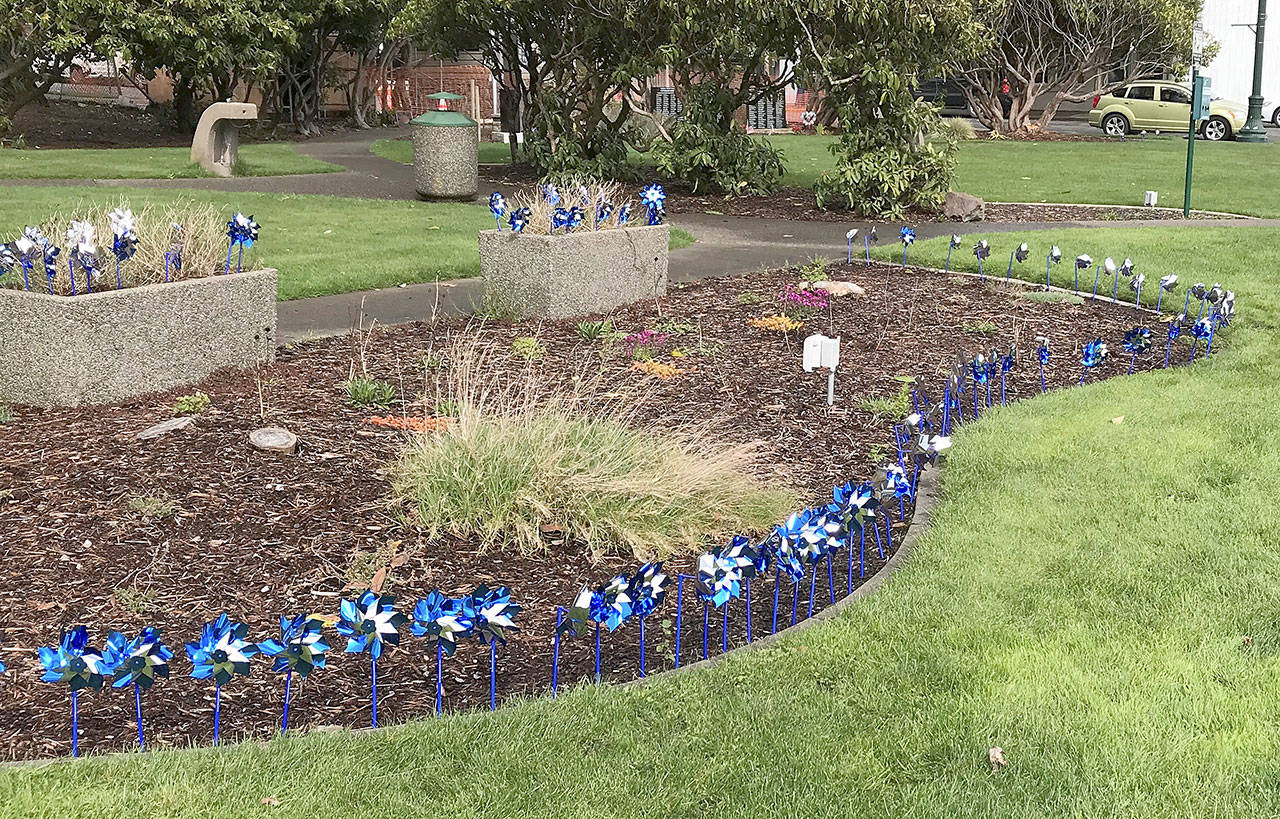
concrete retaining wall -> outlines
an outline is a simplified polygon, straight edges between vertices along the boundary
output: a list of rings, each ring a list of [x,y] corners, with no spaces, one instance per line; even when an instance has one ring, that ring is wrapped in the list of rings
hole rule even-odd
[[[599,312],[666,294],[668,277],[669,227],[660,225],[553,235],[518,234],[507,231],[490,230],[479,233],[481,272],[484,281],[486,306],[516,315],[549,318],[565,318]]]
[[[197,382],[219,368],[274,361],[276,335],[277,271],[270,269],[67,297],[0,288],[0,402],[46,406],[72,406],[113,402]]]

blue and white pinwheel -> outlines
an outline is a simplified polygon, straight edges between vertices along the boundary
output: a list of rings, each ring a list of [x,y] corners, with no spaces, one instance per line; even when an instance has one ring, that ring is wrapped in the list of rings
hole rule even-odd
[[[565,617],[557,626],[557,636],[566,633],[572,637],[578,637],[591,620],[591,612],[594,594],[590,588],[585,584],[576,595],[573,602],[567,609]]]
[[[555,206],[559,204],[561,200],[561,195],[556,185],[552,183],[548,183],[541,186],[541,190],[544,200],[550,205]]]
[[[1091,369],[1100,366],[1106,359],[1108,355],[1107,345],[1099,338],[1086,343],[1082,348],[1081,363],[1084,368]]]
[[[989,242],[984,239],[976,243],[973,250],[976,258],[980,261],[989,258],[991,252]]]
[[[482,584],[471,596],[474,630],[478,638],[485,644],[507,644],[507,631],[519,631],[513,620],[523,608],[512,600],[511,590],[504,585],[492,590]]]
[[[471,597],[449,598],[437,590],[430,593],[415,604],[410,630],[415,636],[423,637],[436,644],[438,649],[448,656],[453,656],[459,641],[473,634],[475,614]]]
[[[750,538],[742,535],[737,535],[732,538],[731,542],[720,551],[718,557],[733,561],[744,579],[755,577],[760,570],[763,563],[768,563],[768,558],[761,560],[758,549],[752,545]]]
[[[617,223],[619,227],[624,226],[629,223],[632,215],[632,210],[629,203],[625,203],[618,209],[617,218]]]
[[[227,235],[229,239],[227,256],[224,273],[229,273],[232,249],[237,249],[237,274],[242,269],[244,250],[253,247],[259,236],[260,225],[254,220],[253,216],[246,216],[238,211],[228,223]]]
[[[377,594],[373,590],[368,590],[356,601],[345,599],[341,601],[336,630],[348,639],[345,651],[349,653],[369,653],[375,663],[380,657],[386,645],[397,646],[400,637],[399,628],[407,622],[405,615],[395,610],[395,596]]]
[[[570,226],[570,221],[571,217],[570,210],[562,207],[556,207],[551,214],[551,226],[552,232],[559,230],[563,230],[567,232]]]
[[[193,666],[191,676],[200,679],[212,679],[217,686],[226,685],[236,674],[247,676],[250,672],[250,659],[258,653],[258,647],[248,640],[248,628],[246,624],[230,620],[228,614],[224,613],[203,626],[199,640],[185,645],[186,652]]]
[[[502,224],[502,217],[506,214],[507,208],[507,204],[504,196],[499,192],[493,192],[489,198],[489,207],[500,231]]]
[[[1151,344],[1150,337],[1150,331],[1146,328],[1133,328],[1125,333],[1122,346],[1128,352],[1135,355],[1145,352],[1149,349]]]
[[[625,573],[614,577],[596,589],[592,596],[590,607],[590,616],[593,621],[606,627],[610,631],[614,631],[631,616],[633,611],[632,582],[630,577]]]
[[[20,262],[13,246],[9,244],[0,244],[0,275],[6,275],[20,266]]]
[[[512,211],[510,213],[508,222],[511,230],[516,233],[523,233],[531,218],[531,212],[529,208],[520,208]]]
[[[662,571],[662,562],[653,562],[642,565],[633,578],[633,614],[642,619],[655,611],[665,599],[671,584],[670,577]]]
[[[113,676],[113,688],[121,688],[132,685],[144,690],[150,688],[158,678],[169,678],[168,662],[174,657],[172,650],[162,642],[159,631],[153,627],[145,627],[136,638],[127,641],[121,632],[112,632],[107,640],[104,658]]]
[[[595,219],[597,224],[608,221],[614,213],[614,206],[610,203],[606,201],[600,203],[596,209]]]
[[[912,497],[912,483],[907,477],[904,469],[896,464],[891,464],[880,468],[878,476],[878,482],[882,488],[885,496],[900,500],[909,501]]]
[[[646,186],[641,193],[641,200],[647,211],[647,225],[661,225],[666,212],[665,208],[666,198],[665,193],[661,185],[654,183]]]
[[[66,232],[68,247],[68,263],[71,274],[73,294],[75,294],[74,271],[74,263],[78,263],[85,276],[86,292],[92,292],[92,279],[96,273],[97,259],[96,230],[89,221],[72,221]]]
[[[900,229],[900,240],[904,246],[909,246],[914,243],[916,236],[915,229],[905,226]]]
[[[1213,323],[1211,319],[1207,317],[1199,318],[1192,326],[1191,333],[1194,339],[1201,340],[1208,340],[1211,336],[1213,332]]]
[[[121,264],[134,256],[139,241],[135,229],[134,217],[130,209],[117,207],[109,214],[108,218],[113,240],[112,249],[116,259],[117,289],[122,288]]]
[[[707,553],[699,556],[698,569],[698,594],[703,601],[717,608],[726,604],[731,600],[738,597],[741,592],[741,572],[733,561]]]
[[[88,645],[88,628],[82,625],[63,632],[56,647],[41,647],[38,652],[40,661],[45,670],[41,679],[46,682],[67,684],[71,693],[72,756],[78,756],[78,696],[80,689],[101,689],[105,674],[110,674],[110,669],[106,664],[102,652]]]
[[[309,614],[300,614],[292,618],[282,615],[279,622],[280,639],[270,638],[259,643],[258,647],[262,654],[273,659],[273,672],[291,674],[296,673],[305,679],[313,670],[325,668],[325,654],[330,647],[323,635],[323,620]]]

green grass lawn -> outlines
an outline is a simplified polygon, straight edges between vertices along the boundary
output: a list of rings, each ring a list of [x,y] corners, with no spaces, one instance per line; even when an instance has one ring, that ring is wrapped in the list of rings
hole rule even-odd
[[[412,164],[412,142],[408,139],[383,139],[372,142],[370,149],[374,154],[403,164]],[[480,142],[479,147],[479,162],[483,164],[502,164],[510,162],[510,149],[506,143]]]
[[[368,733],[333,733],[225,748],[97,758],[0,772],[0,801],[6,816],[388,816],[1045,817],[1260,817],[1279,813],[1280,607],[1280,475],[1274,465],[1280,378],[1274,364],[1280,331],[1280,229],[1220,228],[1074,231],[1000,237],[998,248],[1025,238],[1037,252],[1055,241],[1071,254],[1133,255],[1150,275],[1178,272],[1184,282],[1221,280],[1239,293],[1239,326],[1226,332],[1210,361],[1065,390],[988,413],[958,433],[932,529],[910,561],[886,586],[826,625],[701,673],[655,680],[647,688],[585,687],[559,697]],[[1001,746],[1010,766],[994,775],[986,761],[991,746]],[[944,246],[921,241],[916,258],[939,259]]]
[[[118,188],[13,186],[5,188],[6,196],[0,200],[0,236],[15,235],[34,217],[52,213],[73,214],[79,205],[124,203],[139,211],[146,203],[162,204],[184,199],[214,204],[228,216],[238,210],[254,215],[262,226],[260,242],[255,246],[256,261],[279,270],[279,297],[285,300],[394,286],[398,284],[470,277],[480,273],[476,233],[494,226],[487,208],[468,204],[414,202],[299,195]],[[678,249],[695,241],[687,232],[672,228],[671,248]]]
[[[210,175],[190,160],[190,149],[186,147],[160,147],[156,148],[84,149],[24,149],[0,148],[0,178],[8,179],[45,178],[196,178]],[[318,160],[300,153],[293,145],[284,143],[264,143],[240,146],[237,175],[252,176],[284,175],[341,171],[340,166]]]
[[[1185,175],[1186,141],[1175,138],[1150,138],[1111,142],[1042,142],[982,139],[961,143],[955,188],[992,201],[1016,201],[1142,205],[1145,191],[1158,190],[1162,205],[1181,208]],[[1280,217],[1280,143],[1253,145],[1232,142],[1212,143],[1201,141],[1196,144],[1192,206],[1198,209],[1236,212],[1255,216]],[[833,137],[782,135],[768,138],[784,151],[788,172],[783,184],[810,188],[825,170],[833,168],[833,159],[828,149]]]

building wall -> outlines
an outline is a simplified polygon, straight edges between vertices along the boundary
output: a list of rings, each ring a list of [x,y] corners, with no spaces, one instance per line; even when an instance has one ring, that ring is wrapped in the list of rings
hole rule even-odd
[[[1202,21],[1206,32],[1219,42],[1219,51],[1214,60],[1203,71],[1212,78],[1212,91],[1215,96],[1247,103],[1252,86],[1255,34],[1252,29],[1243,24],[1254,25],[1257,14],[1257,0],[1205,0]],[[1264,51],[1263,96],[1273,104],[1280,100],[1280,16],[1273,15],[1267,28]]]

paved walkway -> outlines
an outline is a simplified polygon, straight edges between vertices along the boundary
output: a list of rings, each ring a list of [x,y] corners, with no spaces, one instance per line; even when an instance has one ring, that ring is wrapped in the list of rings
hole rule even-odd
[[[701,214],[673,215],[668,222],[695,235],[696,243],[671,253],[670,278],[677,283],[808,262],[817,257],[839,259],[846,254],[845,232],[852,226],[864,232],[873,222],[811,222]],[[342,133],[297,144],[302,153],[347,168],[341,172],[268,177],[174,179],[66,180],[0,180],[0,185],[14,184],[114,186],[325,195],[394,200],[416,200],[411,166],[373,155],[368,148],[374,140],[408,135],[407,128]],[[372,320],[384,325],[473,312],[481,297],[480,280],[464,279],[281,302],[278,311],[281,342],[347,332],[363,316],[366,323]],[[925,223],[916,227],[920,239],[955,233],[993,233],[1050,228],[1225,225],[1221,220],[1168,220],[1055,222],[1051,223]],[[885,242],[895,241],[897,226],[878,223]],[[1280,220],[1249,220],[1247,227],[1280,226]]]

